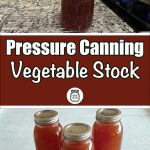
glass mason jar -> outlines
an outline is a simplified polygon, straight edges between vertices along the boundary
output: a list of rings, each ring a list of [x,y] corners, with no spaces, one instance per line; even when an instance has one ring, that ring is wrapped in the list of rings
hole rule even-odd
[[[59,124],[58,112],[51,110],[43,110],[45,111],[40,111],[36,113],[35,113],[34,117],[35,123],[36,124],[34,130],[34,138],[35,142],[36,150],[61,150],[62,134],[62,127],[60,123]]]
[[[62,146],[62,150],[94,150],[94,146],[92,141],[91,138],[91,130],[90,126],[86,125],[87,124],[77,123],[72,123],[74,124],[70,124],[64,127],[64,140]]]
[[[121,150],[121,146],[123,133],[123,127],[120,120],[121,120],[120,114],[121,116],[121,111],[117,109],[99,109],[96,114],[96,121],[93,126],[93,139],[95,147],[95,150]]]
[[[85,30],[91,25],[93,17],[94,1],[95,0],[62,0],[62,23],[63,27],[67,28],[68,29],[80,31]]]

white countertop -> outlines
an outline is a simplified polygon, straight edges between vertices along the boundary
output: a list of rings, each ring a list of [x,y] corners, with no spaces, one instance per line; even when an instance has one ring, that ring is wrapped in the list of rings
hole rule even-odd
[[[40,110],[42,109],[23,109],[20,108],[16,109],[0,109],[0,150],[35,150],[33,136],[33,131],[34,125],[33,116],[35,112]],[[121,109],[122,111],[122,121],[124,128],[124,136],[123,141],[122,150],[149,150],[150,148],[150,109]],[[56,109],[59,113],[60,117],[60,121],[63,126],[69,123],[74,122],[83,122],[92,125],[95,120],[95,113],[96,109]]]

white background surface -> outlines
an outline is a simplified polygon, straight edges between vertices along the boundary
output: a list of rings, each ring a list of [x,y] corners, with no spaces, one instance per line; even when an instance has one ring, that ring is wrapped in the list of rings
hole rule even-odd
[[[33,116],[35,112],[40,110],[42,109],[23,109],[20,108],[16,109],[0,109],[0,150],[35,150],[33,136],[33,131],[34,125]],[[124,136],[123,141],[122,150],[150,150],[150,109],[121,109],[122,111],[122,121],[124,128]],[[88,124],[91,125],[94,123],[95,119],[95,113],[97,109],[80,109],[76,108],[78,109],[54,109],[59,112],[60,120],[60,121],[63,126],[69,123],[74,122],[83,122]]]

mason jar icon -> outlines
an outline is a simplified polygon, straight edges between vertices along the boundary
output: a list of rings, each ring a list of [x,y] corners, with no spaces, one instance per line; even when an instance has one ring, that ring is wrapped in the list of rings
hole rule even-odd
[[[70,99],[72,102],[76,102],[80,101],[80,97],[79,90],[71,90]]]

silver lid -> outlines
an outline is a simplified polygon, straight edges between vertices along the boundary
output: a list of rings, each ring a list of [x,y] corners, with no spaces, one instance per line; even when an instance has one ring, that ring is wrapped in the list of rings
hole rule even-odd
[[[121,117],[121,111],[118,109],[99,109],[98,111],[97,109],[96,116],[96,120],[100,122],[115,122],[120,121]]]
[[[35,123],[39,125],[53,124],[57,122],[58,122],[59,118],[58,117],[58,112],[57,112],[53,110],[43,110],[41,111],[40,111],[36,113],[35,112],[34,119]]]
[[[76,141],[80,141],[88,139],[91,137],[91,127],[89,125],[81,123],[71,123],[73,124],[66,125],[64,128],[64,138],[69,140]]]
[[[149,4],[150,6],[150,0],[140,0],[138,1],[142,2],[146,4]]]

